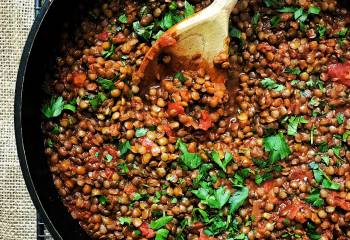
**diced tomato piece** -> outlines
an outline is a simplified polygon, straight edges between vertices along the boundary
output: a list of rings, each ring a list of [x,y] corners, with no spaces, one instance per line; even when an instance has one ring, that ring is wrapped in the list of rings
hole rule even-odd
[[[101,41],[107,41],[109,36],[108,33],[109,32],[104,32],[102,33],[101,33],[97,35],[97,39]]]
[[[346,201],[345,199],[340,197],[337,192],[333,191],[329,191],[329,194],[328,195],[331,200],[334,201],[335,205],[345,210],[346,211],[350,211],[350,202]]]
[[[299,167],[295,167],[291,169],[290,178],[290,179],[294,180],[305,181],[311,181],[313,179],[313,175],[311,171],[308,169],[302,169]]]
[[[146,137],[142,137],[144,138],[140,138],[139,141],[141,142],[142,146],[144,146],[146,148],[147,152],[150,152],[153,146],[155,146],[155,143],[151,140]]]
[[[329,65],[328,68],[328,77],[332,78],[335,81],[339,81],[339,83],[343,84],[349,87],[350,87],[350,61],[348,61],[344,63],[338,63]]]
[[[261,204],[263,202],[259,201],[254,201],[252,205],[252,211],[251,215],[255,217],[256,221],[259,221],[261,219],[263,212],[263,210]]]
[[[191,227],[193,228],[191,229],[197,229],[195,230],[203,228],[203,226],[204,226],[202,222],[197,222],[193,223]]]
[[[143,222],[141,226],[139,228],[143,236],[148,239],[155,237],[156,233],[153,229],[152,230],[146,222]]]
[[[167,34],[163,34],[160,38],[159,37],[158,44],[160,48],[164,48],[168,47],[173,46],[176,44],[176,39],[175,39],[171,36]]]
[[[201,117],[199,121],[199,128],[206,131],[207,130],[213,126],[213,122],[211,116],[209,114],[206,110],[202,110],[201,113]]]
[[[186,113],[185,112],[184,107],[180,104],[182,103],[173,103],[169,102],[168,105],[168,115],[171,110],[175,110],[177,113],[178,114],[182,115]]]
[[[174,133],[168,124],[167,124],[163,126],[165,132],[169,137],[173,137],[176,135]]]
[[[87,76],[85,72],[73,72],[73,84],[77,86],[83,86],[87,78]]]
[[[299,200],[294,198],[292,201],[289,200],[285,202],[280,205],[279,213],[283,216],[287,216],[289,218],[287,219],[295,220],[302,223],[306,222],[307,219],[306,218],[303,214],[297,217],[297,213],[300,212],[305,212],[310,211],[310,206],[303,202]]]
[[[128,194],[131,194],[137,191],[137,189],[134,185],[130,183],[131,184],[127,184],[124,189],[124,192]]]
[[[105,170],[105,174],[108,180],[109,178],[110,180],[110,178],[113,174],[114,173],[110,168],[106,168]]]

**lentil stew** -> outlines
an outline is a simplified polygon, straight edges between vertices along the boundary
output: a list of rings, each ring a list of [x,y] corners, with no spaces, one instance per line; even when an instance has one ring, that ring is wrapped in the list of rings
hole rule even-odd
[[[153,42],[173,25],[209,5],[211,0],[173,1],[98,0],[82,20],[73,36],[66,33],[62,34],[61,46],[51,79],[44,87],[49,96],[42,106],[43,121],[42,127],[45,138],[45,151],[54,183],[69,213],[93,239],[173,239],[180,240],[301,239],[350,239],[350,39],[349,35],[350,17],[348,10],[335,0],[241,0],[231,14],[229,55],[219,53],[214,62],[217,67],[229,72],[230,80],[224,85],[213,82],[206,69],[184,70],[170,74],[148,89],[141,89],[142,76],[135,74]],[[166,54],[158,59],[167,65],[171,60]],[[198,56],[193,62],[202,61]]]

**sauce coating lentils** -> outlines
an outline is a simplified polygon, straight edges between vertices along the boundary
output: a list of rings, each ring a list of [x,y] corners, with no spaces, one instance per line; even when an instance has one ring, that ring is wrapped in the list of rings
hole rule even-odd
[[[229,90],[212,81],[205,69],[177,72],[159,81],[159,85],[146,89],[147,95],[140,95],[139,78],[134,75],[153,41],[174,24],[209,5],[211,1],[112,1],[97,1],[96,5],[82,21],[73,38],[64,33],[62,40],[62,51],[57,59],[56,72],[47,87],[52,97],[43,103],[45,150],[54,182],[67,209],[93,239],[175,239],[179,240],[248,239],[350,239],[350,177],[349,173],[350,147],[350,45],[349,38],[350,14],[337,1],[241,0],[232,13],[230,31],[230,55],[220,54],[213,61],[218,68],[228,69],[230,81],[237,81],[235,90]],[[163,56],[160,60],[169,64],[169,56]]]

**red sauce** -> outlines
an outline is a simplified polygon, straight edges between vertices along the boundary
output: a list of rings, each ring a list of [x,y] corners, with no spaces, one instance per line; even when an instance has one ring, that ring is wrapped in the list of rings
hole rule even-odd
[[[152,230],[146,222],[143,222],[141,226],[139,228],[143,236],[148,239],[155,237],[156,233],[153,229]]]
[[[158,44],[160,48],[165,48],[170,47],[176,45],[176,39],[175,39],[171,36],[168,34],[164,34],[159,38],[158,43]]]
[[[101,33],[97,35],[97,39],[101,41],[107,41],[109,36],[108,32],[105,32]]]
[[[131,184],[127,184],[124,189],[124,192],[130,195],[131,194],[137,191],[137,189],[134,185],[130,183]]]
[[[329,191],[328,193],[328,197],[335,203],[335,205],[343,209],[343,210],[350,211],[350,202],[346,201],[345,199],[340,197],[338,192],[333,191]]]
[[[214,237],[209,237],[209,236],[205,234],[203,229],[202,229],[198,232],[200,232],[200,236],[196,239],[199,240],[216,240],[216,238]]]
[[[348,61],[344,63],[338,63],[329,65],[328,68],[328,77],[335,81],[347,86],[350,87],[350,62]]]
[[[168,105],[168,115],[171,110],[174,110],[178,113],[176,114],[182,115],[180,114],[185,114],[185,111],[183,106],[179,103],[173,103],[169,102]]]
[[[175,136],[174,132],[173,132],[168,124],[167,124],[163,126],[165,133],[170,137],[174,137]]]
[[[293,168],[292,168],[290,173],[290,177],[292,180],[307,181],[311,181],[313,179],[313,175],[311,171],[308,169],[302,169],[299,167],[295,167]]]
[[[76,86],[82,87],[84,84],[87,78],[87,76],[85,72],[73,72],[73,84]]]
[[[201,117],[199,121],[199,128],[206,131],[207,130],[213,126],[213,122],[210,115],[209,114],[206,110],[202,110],[201,113]]]
[[[281,204],[279,209],[279,213],[282,215],[287,217],[288,219],[297,221],[301,223],[303,223],[307,221],[307,219],[305,216],[305,214],[301,214],[297,215],[298,212],[306,212],[311,210],[309,205],[295,198],[291,201],[292,200],[288,200]]]
[[[144,146],[146,148],[147,152],[150,152],[153,146],[155,146],[155,143],[151,140],[146,137],[142,137],[144,138],[140,138],[140,141],[143,147]]]

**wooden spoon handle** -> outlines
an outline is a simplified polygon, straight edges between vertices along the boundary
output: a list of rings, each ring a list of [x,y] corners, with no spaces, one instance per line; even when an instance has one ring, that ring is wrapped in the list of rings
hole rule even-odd
[[[222,11],[226,11],[230,13],[231,13],[236,5],[238,0],[215,0],[212,4],[212,6],[210,7],[216,8]]]

